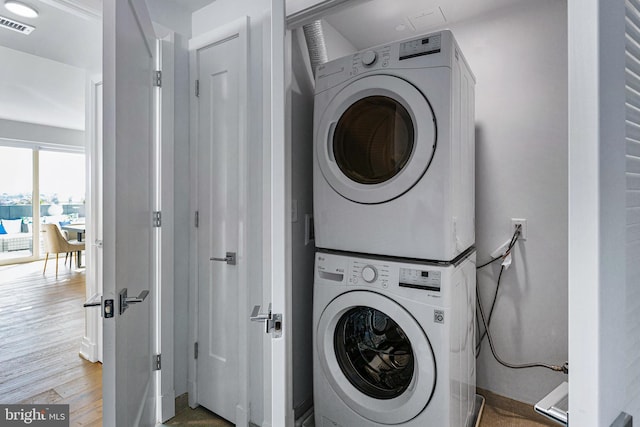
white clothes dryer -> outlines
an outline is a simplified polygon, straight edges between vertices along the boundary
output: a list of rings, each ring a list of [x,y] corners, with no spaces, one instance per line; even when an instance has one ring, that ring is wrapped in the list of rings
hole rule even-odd
[[[417,263],[380,258],[359,258],[349,254],[325,251],[316,253],[313,320],[314,370],[314,403],[315,425],[319,427],[468,427],[473,419],[475,391],[475,249],[471,248],[453,264]]]
[[[474,96],[475,79],[449,30],[371,49],[321,65],[317,70],[314,115],[314,214],[316,246],[322,248],[417,259],[450,261],[475,243],[474,218],[475,203]]]

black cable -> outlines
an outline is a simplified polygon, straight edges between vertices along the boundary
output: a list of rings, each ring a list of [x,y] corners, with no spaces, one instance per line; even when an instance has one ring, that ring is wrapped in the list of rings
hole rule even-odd
[[[488,319],[487,324],[490,325],[496,304],[502,277],[504,270],[505,272],[505,267],[502,265],[499,273],[495,291],[493,297]],[[484,331],[481,335],[476,345],[476,358],[478,357],[480,352],[482,343],[487,334],[486,327]],[[478,291],[477,293],[477,298],[480,298]]]
[[[504,254],[500,256],[495,258],[491,261],[480,266],[476,268],[479,269],[494,262],[499,259],[503,259],[510,254],[512,249],[515,245],[520,237],[521,231],[521,226],[522,225],[518,224],[512,236],[507,249]],[[501,282],[501,278],[505,270],[504,264],[500,270],[490,310],[487,324],[490,326],[493,315]],[[480,337],[476,345],[476,358],[479,356],[481,348],[482,343],[487,333],[485,327],[485,330]],[[476,319],[478,326],[478,331],[480,330],[479,325],[478,319]]]
[[[502,365],[508,368],[515,369],[521,369],[537,367],[543,367],[551,370],[568,374],[568,361],[561,365],[553,365],[541,363],[512,364],[501,359],[495,349],[490,330],[490,324],[494,311],[501,282],[502,276],[506,266],[502,265],[499,273],[492,303],[488,318],[486,320],[479,292],[476,292],[476,298],[478,307],[484,330],[476,346],[476,359],[479,355],[482,342],[487,336],[493,357]],[[491,264],[499,259],[503,259],[510,254],[512,249],[515,245],[521,234],[521,225],[518,225],[511,239],[508,247],[504,254],[495,258],[488,262],[476,268],[479,269]],[[476,321],[479,331],[479,322],[476,314]]]

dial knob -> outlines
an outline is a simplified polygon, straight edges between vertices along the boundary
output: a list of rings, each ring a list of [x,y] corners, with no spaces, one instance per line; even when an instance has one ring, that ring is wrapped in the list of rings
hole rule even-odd
[[[368,265],[363,268],[361,273],[363,278],[367,283],[371,283],[375,281],[377,277],[377,273],[376,268],[370,265]]]
[[[362,62],[363,64],[368,66],[373,64],[376,60],[377,59],[377,55],[375,51],[370,50],[365,52],[364,52],[362,56]]]

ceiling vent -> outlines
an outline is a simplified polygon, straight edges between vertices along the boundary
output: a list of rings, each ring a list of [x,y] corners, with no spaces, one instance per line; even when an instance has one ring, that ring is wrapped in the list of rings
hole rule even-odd
[[[18,32],[23,34],[28,35],[36,28],[31,26],[9,18],[0,15],[0,28],[4,28]]]

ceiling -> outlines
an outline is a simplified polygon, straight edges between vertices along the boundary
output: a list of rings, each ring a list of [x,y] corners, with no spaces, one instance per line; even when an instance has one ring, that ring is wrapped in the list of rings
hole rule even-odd
[[[34,6],[39,11],[39,17],[32,19],[21,17],[10,12],[4,8],[4,0],[0,0],[0,15],[37,27],[29,36],[0,27],[0,45],[13,49],[49,59],[96,73],[101,71],[102,45],[102,28],[101,24],[102,4],[103,0],[20,0],[24,3]],[[174,3],[189,13],[201,8],[213,2],[215,0],[162,0]],[[148,0],[152,5],[161,2],[161,0]]]
[[[325,19],[357,48],[361,49],[418,34],[488,13],[515,3],[525,2],[530,0],[367,0],[353,1],[353,5]],[[0,28],[0,45],[94,72],[101,71],[101,26],[100,19],[103,0],[21,0],[36,7],[41,15],[35,19],[22,18],[11,13],[2,6],[5,0],[0,0],[0,14],[18,21],[35,26],[35,30],[28,36]],[[211,3],[215,0],[146,0],[154,3],[171,2],[190,13]],[[286,0],[289,6],[301,0]],[[308,3],[318,0],[304,0]]]
[[[337,30],[359,50],[396,40],[407,38],[455,23],[489,14],[499,9],[518,3],[524,3],[531,0],[367,0],[324,19]]]
[[[102,44],[101,39],[102,28],[100,19],[101,7],[101,0],[62,0],[58,1],[50,0],[27,0],[23,2],[35,7],[39,13],[39,17],[32,19],[21,17],[10,12],[4,8],[4,0],[0,0],[0,15],[37,27],[30,35],[26,35],[6,29],[0,27],[0,45],[16,50],[24,52],[95,72],[101,69]]]

